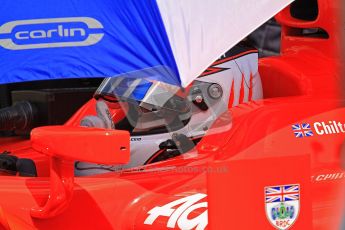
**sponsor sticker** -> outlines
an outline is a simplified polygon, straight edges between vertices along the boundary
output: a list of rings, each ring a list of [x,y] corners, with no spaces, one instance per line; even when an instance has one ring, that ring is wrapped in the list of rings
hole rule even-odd
[[[341,172],[326,173],[322,174],[313,175],[312,177],[312,181],[315,182],[326,182],[330,181],[343,180],[345,177],[345,173],[341,171]]]
[[[89,17],[69,17],[67,18],[52,18],[40,19],[20,20],[8,22],[0,26],[0,35],[5,38],[0,39],[0,46],[6,49],[13,50],[38,49],[46,48],[67,47],[90,46],[95,44],[101,41],[104,35],[103,30],[103,25],[96,19]]]
[[[300,206],[300,186],[297,184],[293,184],[289,185],[283,185],[271,186],[265,187],[265,206],[266,214],[267,218],[274,228],[281,230],[285,230],[290,228],[295,222],[299,214]]]
[[[313,136],[313,133],[311,129],[310,124],[306,123],[302,123],[304,124],[296,124],[292,125],[292,129],[294,132],[296,138],[300,138]]]
[[[332,120],[334,121],[329,121],[327,122],[323,121],[311,123],[292,124],[292,130],[296,138],[301,138],[317,136],[328,135],[336,134],[345,133],[345,126],[342,122],[336,121]]]
[[[131,137],[131,139],[130,140],[134,142],[138,142],[142,140],[142,138],[140,137]]]
[[[186,230],[196,229],[197,230],[201,230],[205,229],[208,223],[207,205],[206,201],[201,202],[207,195],[202,193],[198,193],[193,195],[187,196],[169,203],[162,206],[157,206],[152,209],[148,212],[148,216],[144,222],[144,224],[149,225],[153,225],[156,220],[160,217],[169,217],[166,227],[169,228],[176,228]],[[200,215],[190,218],[190,214],[196,210],[202,208],[206,209]]]

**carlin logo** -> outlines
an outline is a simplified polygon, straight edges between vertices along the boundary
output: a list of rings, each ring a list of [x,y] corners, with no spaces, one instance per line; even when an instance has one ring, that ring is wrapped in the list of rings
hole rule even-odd
[[[293,184],[295,185],[291,185],[273,186],[265,187],[265,201],[266,215],[269,221],[276,229],[283,230],[289,229],[295,222],[297,218],[299,213],[300,203],[299,201],[300,197],[300,190],[298,184]]]
[[[0,39],[0,46],[7,49],[12,50],[39,49],[46,48],[67,47],[90,46],[96,44],[103,38],[104,34],[101,30],[103,26],[98,20],[88,17],[72,17],[70,18],[60,18],[25,20],[13,21],[3,24],[0,28],[0,35],[6,38]]]

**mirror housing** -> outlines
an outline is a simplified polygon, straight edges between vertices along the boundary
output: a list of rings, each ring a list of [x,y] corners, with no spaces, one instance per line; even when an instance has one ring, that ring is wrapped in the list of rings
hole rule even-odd
[[[118,130],[108,130],[96,128],[77,127],[65,126],[47,126],[34,129],[31,133],[31,138],[32,148],[50,157],[50,191],[45,205],[41,207],[33,207],[30,212],[32,217],[42,219],[52,218],[60,214],[67,209],[73,197],[74,185],[74,164],[75,160],[93,163],[104,164],[124,164],[129,161],[130,153],[130,137],[129,132]]]
[[[67,160],[76,160],[86,162],[102,164],[123,164],[128,163],[130,156],[130,137],[129,132],[121,130],[109,130],[97,128],[60,126],[47,126],[33,129],[31,133],[31,141],[33,149],[46,155],[61,158]]]

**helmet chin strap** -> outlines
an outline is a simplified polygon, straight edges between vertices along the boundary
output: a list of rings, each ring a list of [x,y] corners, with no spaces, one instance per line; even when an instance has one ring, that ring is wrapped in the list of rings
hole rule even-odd
[[[100,100],[96,102],[96,110],[97,116],[87,116],[82,119],[80,123],[81,126],[89,127],[93,127],[109,129],[115,129],[115,125],[112,119],[109,109],[107,105],[104,101]]]

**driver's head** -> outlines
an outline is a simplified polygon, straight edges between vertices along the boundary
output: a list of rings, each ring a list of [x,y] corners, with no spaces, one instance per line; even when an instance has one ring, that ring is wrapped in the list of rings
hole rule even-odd
[[[202,136],[211,126],[216,119],[229,108],[245,102],[262,98],[262,90],[260,77],[258,71],[258,55],[255,49],[241,45],[238,45],[226,53],[209,67],[200,77],[195,80],[185,89],[159,81],[153,80],[151,76],[160,75],[155,70],[151,71],[141,71],[122,76],[105,79],[97,91],[95,97],[98,101],[98,105],[97,113],[107,120],[105,127],[131,131],[131,135],[143,135],[158,134],[178,131],[186,133],[186,131],[188,136]],[[102,112],[104,107],[108,107],[108,112]],[[83,125],[88,123],[84,120]]]
[[[161,82],[144,79],[120,78],[106,78],[95,94],[95,98],[98,100],[97,105],[97,114],[103,114],[99,111],[105,104],[109,111],[102,113],[108,116],[102,116],[111,119],[116,129],[127,130],[136,135],[144,134],[168,132],[181,128],[188,123],[191,114],[190,111],[191,107],[185,92],[178,87]],[[90,126],[94,125],[86,125],[90,118],[84,120],[82,125]]]
[[[165,160],[191,150],[195,144],[207,133],[223,132],[231,128],[231,116],[222,116],[221,122],[213,122],[231,107],[253,100],[262,98],[262,90],[260,77],[258,71],[258,56],[255,50],[240,46],[229,51],[209,67],[203,74],[184,89],[170,84],[150,79],[144,76],[161,75],[153,71],[136,72],[125,76],[119,76],[105,79],[95,94],[97,116],[85,116],[81,122],[81,126],[87,126],[128,130],[133,138],[131,140],[131,162],[119,168],[127,168]],[[96,174],[94,165],[86,165],[79,171],[85,173],[87,169]],[[110,170],[98,164],[97,173]],[[116,166],[114,170],[120,169]]]

